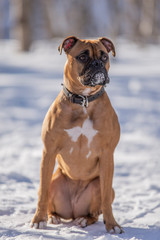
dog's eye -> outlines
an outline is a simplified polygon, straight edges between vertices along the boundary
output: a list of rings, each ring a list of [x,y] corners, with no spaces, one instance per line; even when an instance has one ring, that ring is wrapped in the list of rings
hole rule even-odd
[[[108,58],[109,57],[105,54],[104,53],[101,57],[101,59],[103,62],[107,62]]]
[[[80,54],[82,55],[78,56],[78,60],[80,60],[82,62],[87,62],[89,57],[89,56],[85,54]]]

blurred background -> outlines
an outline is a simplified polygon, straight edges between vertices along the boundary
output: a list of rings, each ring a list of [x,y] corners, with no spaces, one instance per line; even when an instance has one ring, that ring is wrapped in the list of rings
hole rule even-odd
[[[43,231],[29,230],[28,226],[34,214],[37,202],[37,191],[39,186],[40,166],[42,147],[41,136],[41,128],[44,117],[50,105],[54,100],[62,88],[64,66],[66,59],[66,54],[59,55],[57,48],[61,43],[63,38],[69,35],[75,35],[80,38],[94,38],[103,36],[111,39],[116,46],[116,58],[110,56],[111,64],[109,75],[111,80],[106,90],[119,118],[121,129],[121,139],[115,153],[115,172],[114,185],[116,196],[113,207],[116,220],[125,228],[126,234],[119,239],[155,240],[160,239],[160,185],[159,181],[160,171],[160,66],[160,0],[0,0],[0,239],[6,240],[75,239],[106,239],[102,214],[99,224],[84,230],[65,227],[61,224],[50,227]],[[55,231],[50,231],[52,227]]]
[[[19,46],[22,51],[28,51],[35,40],[42,40],[51,39],[57,37],[65,37],[69,35],[75,35],[82,38],[85,38],[101,36],[106,36],[110,37],[115,41],[116,38],[120,36],[143,44],[148,43],[154,43],[156,44],[160,42],[160,0],[86,0],[9,0],[0,0],[0,39],[17,39],[19,42]]]

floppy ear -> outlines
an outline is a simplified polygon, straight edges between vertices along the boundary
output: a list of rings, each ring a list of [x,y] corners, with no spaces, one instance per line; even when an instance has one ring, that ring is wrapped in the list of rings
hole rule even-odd
[[[66,53],[68,53],[71,48],[75,45],[78,40],[79,39],[74,36],[70,36],[70,37],[65,38],[62,43],[58,48],[58,49],[61,55],[62,54],[62,50],[63,48]]]
[[[113,45],[112,41],[107,38],[104,37],[99,39],[101,42],[105,47],[108,53],[111,51],[112,51],[112,54],[115,58],[116,54],[114,44]]]

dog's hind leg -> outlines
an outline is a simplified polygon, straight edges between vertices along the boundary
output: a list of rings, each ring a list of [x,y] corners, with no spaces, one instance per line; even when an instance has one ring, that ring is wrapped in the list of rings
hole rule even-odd
[[[75,220],[74,221],[75,224],[81,226],[81,227],[85,227],[94,223],[98,221],[99,216],[102,212],[101,211],[101,201],[100,186],[99,179],[97,176],[97,178],[91,181],[81,194],[78,199],[79,200],[75,202],[74,211]]]
[[[75,225],[79,226],[83,228],[94,223],[98,221],[98,215],[95,217],[94,217],[90,215],[83,217],[79,217],[74,220]]]
[[[71,219],[73,215],[72,213],[72,209],[70,199],[68,185],[68,183],[65,176],[62,173],[60,169],[59,168],[53,176],[51,181],[49,193],[48,210],[48,222],[50,223],[57,224],[61,222],[61,218],[67,219]]]
[[[60,216],[59,216],[55,213],[49,213],[48,216],[48,223],[51,224],[60,224],[61,223],[61,219]]]

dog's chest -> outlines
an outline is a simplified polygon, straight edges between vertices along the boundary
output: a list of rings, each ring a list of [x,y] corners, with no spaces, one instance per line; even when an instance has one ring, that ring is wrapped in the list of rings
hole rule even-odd
[[[70,177],[74,179],[82,179],[95,178],[97,175],[98,177],[99,167],[100,142],[99,131],[95,126],[95,122],[92,116],[86,113],[84,112],[80,112],[79,117],[72,119],[71,124],[66,123],[66,127],[62,130],[62,146],[57,158],[60,168]]]
[[[64,129],[65,140],[64,145],[65,152],[69,153],[71,155],[78,155],[78,157],[87,158],[87,159],[92,156],[93,157],[95,150],[97,144],[96,143],[98,138],[98,134],[99,132],[95,127],[94,120],[86,113],[88,112],[84,110],[79,116],[75,122],[68,127]]]
[[[77,142],[80,137],[85,136],[86,140],[87,138],[88,143],[88,147],[90,147],[91,143],[92,143],[93,139],[96,135],[99,132],[95,129],[94,129],[93,125],[93,121],[88,118],[90,117],[88,117],[82,122],[82,126],[75,126],[69,129],[64,129],[64,130],[68,135],[72,142]]]

